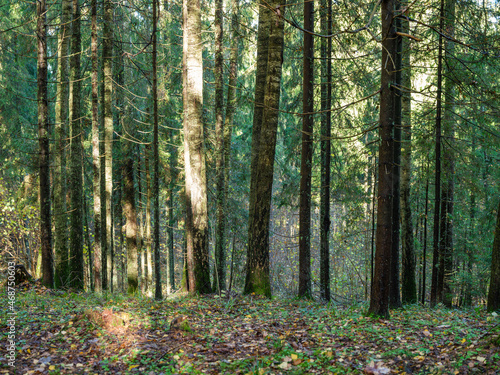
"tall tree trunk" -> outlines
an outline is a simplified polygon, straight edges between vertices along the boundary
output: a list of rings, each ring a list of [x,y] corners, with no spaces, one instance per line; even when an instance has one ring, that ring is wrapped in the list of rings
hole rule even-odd
[[[257,160],[252,168],[251,173],[254,177],[253,191],[250,192],[252,205],[250,209],[249,237],[246,278],[244,292],[245,294],[254,293],[271,297],[271,288],[269,274],[269,227],[271,211],[274,162],[278,120],[283,52],[284,24],[282,17],[273,11],[269,24],[268,57],[264,101],[266,105],[263,111],[259,137],[260,141],[252,144],[252,155],[257,154]],[[281,9],[281,14],[284,14],[284,1],[271,1],[268,5],[272,10]],[[258,149],[254,150],[257,145]]]
[[[58,38],[58,66],[57,75],[58,87],[55,108],[55,143],[54,162],[55,166],[53,175],[54,185],[54,240],[55,262],[55,287],[59,288],[67,285],[68,279],[69,264],[68,253],[68,238],[67,234],[68,220],[66,201],[65,150],[67,142],[66,141],[68,126],[68,108],[69,92],[68,88],[69,80],[69,48],[71,32],[71,17],[72,5],[71,0],[62,0],[61,4],[61,8],[60,28]]]
[[[445,141],[443,149],[443,176],[444,184],[442,194],[441,205],[440,254],[442,255],[440,261],[440,279],[438,285],[442,285],[442,301],[448,307],[452,307],[452,299],[451,280],[453,272],[453,223],[452,219],[454,204],[454,176],[455,172],[454,153],[454,148],[455,128],[453,119],[455,86],[454,80],[455,52],[455,42],[446,40],[443,72],[444,80],[444,95],[445,101],[444,106],[443,127],[443,134]],[[455,4],[455,0],[446,0],[445,5],[445,34],[454,38]]]
[[[152,243],[151,230],[151,202],[152,194],[151,183],[150,162],[149,164],[150,156],[150,149],[147,145],[145,148],[146,190],[146,203],[145,234],[146,242],[145,240],[146,248],[146,289],[148,296],[152,294],[153,280],[152,250],[151,247]]]
[[[321,176],[320,199],[320,298],[326,301],[330,301],[330,264],[329,259],[330,255],[329,248],[330,215],[330,183],[331,143],[331,119],[332,87],[331,83],[332,71],[331,55],[332,53],[332,43],[331,38],[321,38],[321,77],[322,81],[321,90],[321,109],[322,113],[321,124]],[[321,15],[321,29],[324,34],[331,35],[332,31],[332,0],[323,0],[322,5],[323,11]]]
[[[404,91],[400,91],[402,103],[402,119],[401,123],[402,127],[401,170],[401,232],[402,254],[402,303],[411,304],[417,302],[417,290],[415,278],[415,255],[412,216],[410,201],[411,192],[410,188],[411,170],[412,130],[411,117],[411,93],[405,90],[411,89],[411,61],[410,42],[408,38],[404,38],[402,42],[402,75],[401,84]],[[409,34],[409,22],[406,20],[401,20],[401,32]],[[403,8],[407,3],[406,1]]]
[[[497,220],[494,238],[492,253],[491,273],[489,290],[487,304],[487,311],[500,311],[500,202],[497,211]]]
[[[443,44],[444,18],[444,8],[445,0],[441,0],[439,35],[437,83],[436,112],[436,133],[435,156],[435,200],[434,213],[433,248],[432,278],[430,304],[431,308],[441,301],[441,289],[439,285],[440,261],[441,256],[439,243],[440,241],[440,219],[441,197],[441,144],[442,132],[441,128],[442,122],[442,83],[443,61]]]
[[[174,200],[174,193],[177,177],[176,169],[177,167],[177,152],[176,147],[173,147],[170,154],[169,162],[167,206],[167,219],[168,225],[167,227],[168,243],[167,278],[167,293],[170,294],[175,290],[175,270],[174,247],[174,229],[175,223]],[[169,136],[172,143],[174,139],[174,129],[170,129]]]
[[[428,215],[428,203],[429,189],[429,180],[428,176],[426,181],[425,200],[425,207],[423,229],[423,243],[422,266],[422,288],[421,301],[422,305],[425,305],[426,290],[427,254],[427,247]]]
[[[71,44],[72,54],[70,65],[71,74],[70,91],[70,148],[71,152],[70,163],[70,201],[71,205],[70,222],[70,240],[69,244],[70,262],[70,267],[69,284],[72,288],[83,290],[84,286],[83,231],[83,193],[82,160],[83,155],[82,146],[82,134],[80,101],[81,97],[80,60],[81,53],[80,12],[79,0],[73,0],[72,40]]]
[[[113,39],[113,9],[111,0],[104,0],[103,50],[102,48],[103,62],[103,72],[104,90],[103,94],[104,118],[104,175],[105,183],[104,200],[105,216],[103,219],[103,225],[105,241],[103,244],[102,258],[103,266],[103,289],[106,290],[111,287],[112,281],[111,277],[112,271],[112,194],[113,182],[112,177],[113,173],[113,157],[112,153],[113,145],[113,129],[112,98],[113,88],[112,77]]]
[[[398,308],[401,306],[399,274],[400,268],[399,266],[400,250],[400,182],[401,148],[402,103],[402,93],[401,89],[402,79],[402,55],[403,39],[401,35],[396,35],[396,53],[394,58],[396,67],[395,78],[394,117],[394,142],[393,146],[394,154],[393,177],[392,212],[393,229],[392,234],[392,248],[391,263],[390,280],[389,303],[391,308]],[[398,17],[401,10],[400,0],[395,0],[395,7],[396,17],[394,21],[397,32],[401,32],[401,19]]]
[[[153,59],[152,63],[153,67],[153,109],[154,131],[154,137],[153,141],[154,155],[153,195],[154,199],[153,203],[154,207],[154,250],[155,284],[155,300],[162,300],[161,268],[160,249],[160,227],[159,184],[159,135],[158,100],[157,77],[157,34],[158,12],[158,0],[153,0]]]
[[[54,285],[54,277],[52,247],[51,214],[50,197],[49,144],[48,92],[47,81],[47,35],[46,12],[46,4],[45,0],[41,0],[36,2],[37,8],[37,41],[38,45],[37,52],[37,93],[38,115],[39,162],[39,190],[40,212],[40,229],[43,284],[51,289]]]
[[[185,61],[186,87],[184,100],[186,108],[184,115],[184,151],[186,186],[186,201],[187,211],[186,224],[187,246],[188,288],[190,293],[211,293],[208,245],[208,221],[206,167],[203,121],[202,117],[203,101],[203,74],[200,0],[184,0],[183,7],[185,14],[184,35],[186,42],[185,46],[187,54]]]
[[[93,207],[94,227],[94,244],[93,248],[94,258],[94,291],[98,293],[102,292],[102,260],[101,237],[101,179],[99,133],[98,104],[98,64],[97,17],[97,0],[92,0],[91,5],[91,43],[92,65],[92,150],[93,172],[93,187],[94,203]]]
[[[301,165],[300,193],[299,206],[299,282],[298,297],[312,298],[311,283],[311,251],[310,247],[311,225],[311,186],[312,172],[313,138],[314,86],[314,47],[313,36],[309,33],[303,33],[303,103],[302,134]],[[304,29],[313,31],[314,27],[314,1],[306,1],[303,8],[304,20]]]
[[[393,190],[394,144],[393,133],[395,120],[394,113],[395,89],[393,85],[395,81],[395,70],[394,61],[396,54],[396,32],[394,22],[394,0],[383,0],[381,4],[382,38],[382,59],[379,131],[380,140],[379,153],[379,171],[377,220],[375,266],[370,305],[368,313],[375,316],[389,317],[389,292],[393,236],[393,215],[392,200]]]
[[[225,289],[226,270],[225,251],[225,218],[226,214],[224,204],[225,200],[224,177],[224,133],[223,106],[224,102],[223,97],[223,0],[215,0],[215,19],[214,23],[215,33],[215,60],[214,65],[215,87],[215,130],[216,142],[215,147],[216,169],[216,219],[215,258],[216,280],[214,283],[218,291]]]
[[[256,72],[253,117],[251,154],[250,181],[249,214],[249,237],[251,236],[250,231],[250,224],[253,220],[253,210],[255,206],[256,197],[255,194],[257,190],[256,185],[257,162],[260,150],[260,137],[264,107],[264,95],[265,97],[268,57],[268,47],[270,31],[270,25],[272,21],[272,13],[269,8],[266,0],[260,0],[259,7],[259,17],[257,41],[257,51]],[[248,253],[247,257],[251,256]]]

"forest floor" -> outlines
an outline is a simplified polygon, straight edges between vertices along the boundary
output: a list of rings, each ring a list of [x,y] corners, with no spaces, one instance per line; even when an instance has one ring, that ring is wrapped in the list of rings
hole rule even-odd
[[[144,298],[51,291],[39,285],[29,284],[16,290],[15,306],[17,310],[15,324],[16,346],[15,371],[7,362],[7,309],[2,308],[0,316],[0,373],[41,374],[322,374],[500,374],[500,316],[486,313],[483,308],[464,310],[439,308],[431,309],[415,305],[392,311],[389,321],[365,317],[366,305],[346,306],[298,300],[264,299],[254,296],[208,297],[179,297],[158,302]],[[1,306],[8,306],[7,296],[2,292],[0,299]]]

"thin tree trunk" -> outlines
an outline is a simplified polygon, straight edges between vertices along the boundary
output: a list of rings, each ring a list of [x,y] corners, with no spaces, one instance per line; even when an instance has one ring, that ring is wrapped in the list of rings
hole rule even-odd
[[[153,281],[152,249],[151,248],[152,243],[151,230],[151,200],[152,196],[150,167],[149,162],[150,158],[149,154],[150,152],[150,148],[146,146],[145,148],[146,190],[146,221],[145,225],[146,235],[145,233],[146,241],[146,284],[146,289],[148,296],[152,293]]]
[[[104,91],[103,95],[104,117],[104,162],[105,190],[104,195],[105,223],[103,219],[103,225],[105,241],[102,254],[103,268],[103,289],[106,290],[111,287],[112,281],[111,277],[112,271],[112,194],[113,183],[112,179],[113,171],[113,157],[112,153],[113,147],[113,131],[112,98],[113,89],[112,76],[113,34],[113,9],[111,0],[104,0],[103,50],[102,48],[103,62],[103,71]]]
[[[254,177],[254,191],[250,191],[251,199],[250,215],[248,250],[246,278],[244,292],[246,294],[254,293],[270,297],[271,289],[269,273],[269,229],[271,210],[274,161],[278,121],[282,65],[283,59],[284,22],[280,16],[273,12],[269,25],[268,54],[267,73],[265,86],[266,90],[263,102],[266,103],[262,116],[259,138],[265,142],[257,141],[258,149],[254,150],[255,146],[252,142],[252,154],[257,153],[257,160],[251,173]],[[271,9],[281,9],[281,14],[284,13],[284,1],[273,1],[268,4]]]
[[[332,43],[331,38],[321,38],[321,71],[322,84],[321,89],[321,109],[323,113],[321,120],[321,176],[320,199],[320,298],[326,301],[330,301],[330,256],[329,243],[330,221],[330,184],[331,144],[331,114],[330,110],[332,101],[332,87],[331,83],[332,71],[331,55],[332,53]],[[332,0],[327,0],[322,2],[323,11],[321,15],[321,29],[324,34],[330,35],[332,32]]]
[[[97,30],[97,0],[92,0],[91,7],[91,43],[92,65],[92,150],[93,172],[93,187],[94,203],[93,207],[94,229],[94,245],[93,249],[94,255],[94,291],[98,293],[102,292],[102,260],[101,237],[101,169],[99,137],[98,100],[98,59],[97,55],[98,51]]]
[[[434,307],[437,303],[441,302],[441,289],[439,285],[439,274],[441,271],[439,268],[441,255],[439,243],[440,241],[440,218],[441,196],[441,140],[442,134],[441,130],[442,116],[442,82],[443,60],[443,39],[442,35],[444,28],[444,0],[441,0],[439,35],[437,82],[436,113],[436,133],[435,156],[435,195],[434,218],[433,243],[433,252],[432,275],[431,293],[430,302],[431,307]]]
[[[492,253],[491,273],[487,304],[487,310],[491,312],[492,311],[500,311],[500,202],[497,211],[497,220],[494,238]]]
[[[423,243],[422,266],[422,288],[421,301],[422,305],[425,305],[426,287],[427,250],[427,242],[428,220],[428,207],[429,185],[429,178],[427,177],[426,187],[425,194],[425,212],[424,216]]]
[[[402,103],[402,131],[403,135],[402,139],[401,158],[401,232],[402,254],[402,303],[411,304],[417,302],[417,290],[415,278],[415,255],[413,231],[412,214],[410,202],[411,190],[410,192],[411,166],[411,152],[412,148],[411,141],[412,134],[411,113],[411,94],[406,92],[400,91]],[[404,37],[402,49],[403,56],[401,85],[405,88],[411,88],[410,41]],[[409,34],[409,22],[406,20],[402,20],[401,32]]]
[[[54,285],[53,259],[52,250],[51,211],[50,199],[49,138],[48,99],[47,74],[47,35],[46,12],[46,4],[45,0],[41,0],[36,2],[37,8],[37,41],[38,45],[37,54],[37,87],[38,121],[39,157],[39,190],[40,212],[40,231],[42,267],[43,284],[51,289]]]
[[[123,164],[124,197],[123,206],[123,211],[126,219],[125,228],[127,252],[127,275],[128,285],[127,294],[136,294],[138,287],[138,275],[137,252],[137,240],[138,236],[137,217],[135,201],[134,174],[133,155],[131,155],[132,151],[132,147],[129,147],[128,155]]]
[[[80,62],[81,51],[80,14],[79,0],[73,0],[72,40],[71,42],[72,56],[70,64],[71,75],[70,90],[70,148],[71,152],[70,161],[70,201],[71,205],[70,222],[70,239],[69,246],[70,261],[69,263],[70,267],[69,285],[78,290],[83,290],[84,284],[83,231],[83,193],[82,160],[83,153],[82,146],[82,134],[80,101],[81,97]]]
[[[301,169],[299,208],[299,282],[298,297],[312,298],[311,281],[311,251],[310,247],[311,225],[311,190],[312,168],[313,144],[313,136],[314,88],[314,47],[313,36],[309,33],[303,33],[303,105],[302,132]],[[314,1],[305,1],[303,10],[304,18],[304,29],[313,31],[314,27]]]
[[[184,150],[186,185],[186,199],[187,215],[186,219],[187,243],[188,288],[190,293],[211,293],[208,245],[208,218],[206,168],[203,121],[202,117],[203,99],[203,75],[200,0],[184,0],[183,6],[185,14],[184,35],[186,39],[187,56],[185,62],[186,86],[185,95],[186,111],[184,115]]]
[[[68,126],[67,121],[68,121],[69,79],[69,47],[71,32],[71,13],[72,5],[71,0],[63,0],[61,3],[62,11],[61,9],[60,27],[58,39],[58,66],[57,77],[58,85],[57,96],[55,106],[55,145],[54,162],[55,166],[53,175],[54,179],[54,240],[55,262],[55,287],[59,288],[67,285],[68,279],[69,262],[68,255],[68,238],[67,234],[68,220],[66,201],[65,151]]]
[[[214,65],[215,87],[215,130],[216,142],[215,147],[216,169],[216,216],[215,257],[216,279],[215,286],[218,291],[225,290],[226,269],[225,252],[225,218],[226,214],[224,204],[225,200],[224,175],[224,143],[225,139],[224,136],[223,103],[224,105],[223,92],[223,0],[215,0],[215,19],[214,23],[215,33],[215,60]]]
[[[394,142],[393,146],[394,154],[393,177],[392,211],[392,221],[393,221],[391,266],[389,300],[390,307],[395,308],[401,307],[400,286],[399,278],[400,268],[399,264],[400,252],[400,178],[401,152],[401,136],[402,114],[402,92],[400,88],[402,81],[402,55],[403,39],[401,35],[396,35],[396,53],[394,58],[396,67],[395,78],[394,113]],[[401,32],[401,21],[398,16],[394,21],[397,32]],[[400,0],[395,0],[396,14],[399,15],[401,8]]]
[[[454,66],[455,42],[447,40],[445,43],[445,60],[443,76],[444,84],[444,112],[443,133],[445,141],[443,149],[443,177],[444,183],[441,202],[441,220],[440,253],[442,254],[440,262],[440,279],[438,285],[442,285],[442,301],[448,307],[452,307],[452,293],[451,286],[453,270],[453,220],[452,220],[454,204],[454,176],[455,172],[454,151],[455,128],[453,119],[455,86],[454,77]],[[445,5],[445,33],[454,38],[455,4],[455,0],[446,0]]]
[[[382,36],[382,61],[380,107],[380,120],[379,134],[380,138],[379,155],[379,172],[377,221],[375,266],[370,305],[368,314],[387,318],[389,314],[389,292],[393,236],[393,220],[392,197],[393,193],[394,141],[393,137],[394,123],[394,109],[395,91],[393,85],[395,81],[395,72],[394,59],[396,55],[396,43],[395,26],[393,22],[394,16],[394,0],[383,0],[381,4]]]
[[[154,159],[153,192],[154,202],[153,200],[154,210],[154,248],[155,280],[155,300],[162,300],[161,268],[160,249],[160,227],[159,184],[159,129],[158,106],[157,73],[157,38],[158,8],[158,0],[153,0],[153,59],[152,63],[153,67],[153,118],[154,122],[153,137]]]

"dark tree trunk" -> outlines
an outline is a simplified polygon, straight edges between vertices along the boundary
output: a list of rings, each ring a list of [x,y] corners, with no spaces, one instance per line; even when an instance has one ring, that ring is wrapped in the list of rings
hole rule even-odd
[[[57,79],[58,83],[57,96],[55,106],[55,136],[54,159],[54,170],[53,174],[54,186],[53,190],[54,202],[54,223],[55,283],[56,288],[67,286],[68,280],[69,263],[68,254],[68,237],[67,233],[68,225],[68,218],[66,202],[66,173],[65,169],[66,163],[65,152],[67,144],[69,87],[69,49],[71,33],[71,12],[72,4],[71,0],[62,0],[61,7],[60,28],[58,38],[58,62]]]
[[[225,201],[224,196],[225,192],[224,185],[224,135],[223,104],[223,24],[223,0],[215,0],[215,20],[214,24],[215,30],[215,60],[214,65],[215,87],[215,128],[216,142],[215,147],[216,169],[216,219],[215,258],[216,282],[214,282],[215,286],[218,291],[225,289],[225,270],[226,266],[225,255],[225,218],[226,214],[224,204]]]
[[[157,72],[157,34],[158,12],[158,0],[154,0],[153,3],[153,84],[153,105],[154,127],[154,137],[153,141],[154,155],[153,195],[154,199],[153,203],[154,207],[154,253],[155,275],[155,300],[162,300],[161,268],[160,249],[160,224],[159,215],[160,211],[159,202],[159,128],[158,105]]]
[[[425,305],[426,289],[427,255],[427,241],[428,235],[427,237],[428,227],[428,207],[429,185],[429,180],[428,176],[426,181],[425,200],[425,208],[423,228],[423,243],[422,266],[422,288],[421,301],[422,305]]]
[[[395,63],[396,67],[395,78],[394,117],[394,154],[393,177],[392,211],[393,218],[392,247],[391,264],[389,302],[391,308],[399,308],[401,305],[399,275],[400,267],[399,268],[400,242],[400,176],[401,154],[401,136],[402,114],[402,92],[400,88],[402,83],[402,55],[403,39],[401,35],[396,35],[396,48]],[[401,19],[396,17],[394,21],[397,32],[401,31]],[[398,16],[401,8],[400,4],[400,0],[395,0],[395,5]]]
[[[246,278],[244,292],[246,294],[254,293],[270,297],[271,289],[269,273],[269,227],[271,211],[272,190],[275,150],[279,112],[278,111],[279,106],[283,52],[284,24],[283,19],[273,12],[269,23],[268,58],[264,100],[266,106],[263,111],[259,137],[261,141],[256,142],[259,150],[255,150],[256,144],[252,143],[252,155],[257,155],[257,159],[251,173],[254,177],[253,191],[250,192],[251,200],[249,230],[248,252]],[[269,5],[271,9],[281,9],[282,15],[284,4],[280,1],[272,1]]]
[[[311,250],[310,246],[311,224],[311,184],[312,172],[313,138],[314,86],[314,49],[313,36],[308,33],[303,33],[303,110],[301,164],[300,194],[299,213],[299,282],[298,297],[312,298],[311,283]],[[314,27],[314,1],[308,1],[304,3],[304,29],[313,31]]]
[[[395,81],[395,72],[394,59],[396,55],[396,32],[393,21],[394,15],[394,0],[383,0],[381,4],[382,36],[382,62],[380,108],[380,120],[379,134],[380,138],[379,155],[379,171],[377,220],[375,266],[370,305],[368,314],[388,318],[389,314],[389,297],[390,277],[393,237],[393,211],[392,202],[393,188],[394,144],[393,134],[394,126],[394,110],[395,90],[393,85]]]
[[[487,305],[487,310],[491,312],[492,311],[500,311],[500,202],[497,211],[497,220],[494,238],[492,253],[491,273],[490,282]]]
[[[411,304],[417,302],[417,290],[415,276],[415,256],[412,215],[410,200],[411,194],[411,168],[412,134],[411,111],[411,93],[401,91],[402,109],[402,126],[401,173],[401,221],[402,265],[402,303]],[[406,37],[403,41],[402,54],[403,52],[402,77],[401,83],[404,88],[411,89],[411,67],[410,60],[411,56],[410,47],[410,41]],[[406,20],[401,20],[401,32],[409,34],[409,22]]]
[[[127,155],[123,165],[124,196],[123,199],[123,212],[126,219],[125,228],[127,255],[127,275],[128,285],[127,294],[136,294],[138,287],[138,276],[137,253],[137,240],[138,236],[137,217],[135,199],[134,174],[134,170],[133,155],[130,155],[132,147],[129,147],[129,155]]]
[[[439,35],[437,83],[436,112],[436,127],[435,162],[435,195],[434,218],[433,243],[433,252],[432,277],[430,303],[431,307],[435,306],[437,303],[441,302],[441,289],[439,283],[440,278],[439,273],[443,271],[440,269],[440,261],[441,257],[439,244],[440,240],[440,218],[441,196],[441,141],[442,133],[441,129],[442,119],[442,82],[443,60],[443,39],[442,35],[444,28],[444,0],[441,0]]]
[[[54,286],[54,277],[52,247],[51,216],[50,193],[49,149],[49,129],[48,106],[47,67],[47,35],[46,12],[46,4],[45,0],[41,0],[37,2],[37,39],[38,46],[37,55],[37,79],[38,127],[39,149],[39,176],[40,224],[41,252],[42,256],[42,281],[45,286],[51,288]]]
[[[330,259],[329,244],[330,218],[330,173],[331,151],[331,117],[332,87],[331,83],[332,71],[331,57],[332,49],[332,43],[331,38],[321,38],[321,76],[322,80],[321,91],[321,109],[322,113],[321,122],[321,176],[320,199],[320,298],[326,301],[330,300]],[[332,32],[332,0],[324,0],[322,3],[323,12],[321,14],[321,29],[324,34],[330,35]]]
[[[72,54],[70,66],[71,73],[70,92],[70,124],[71,128],[70,137],[70,148],[71,152],[70,163],[70,201],[71,205],[70,220],[70,244],[69,248],[70,258],[70,266],[69,285],[78,290],[83,290],[84,284],[83,229],[83,193],[82,160],[83,153],[82,148],[82,134],[80,100],[81,92],[80,68],[81,44],[80,21],[81,14],[78,0],[73,0],[72,40],[71,45]]]

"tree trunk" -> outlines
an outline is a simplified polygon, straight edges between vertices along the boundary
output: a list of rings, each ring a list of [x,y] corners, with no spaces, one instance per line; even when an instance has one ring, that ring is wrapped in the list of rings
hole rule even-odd
[[[80,101],[81,97],[80,62],[81,47],[80,18],[81,14],[78,0],[73,0],[72,40],[71,44],[72,54],[71,62],[70,103],[70,148],[71,152],[70,161],[70,244],[69,248],[70,260],[70,266],[69,285],[78,290],[83,290],[84,286],[84,280],[83,273],[84,269],[83,248],[83,193],[82,160],[83,155],[82,146],[82,134]]]
[[[401,154],[401,136],[402,114],[402,92],[400,88],[402,83],[402,46],[403,39],[401,35],[396,35],[396,53],[394,58],[396,67],[395,78],[394,117],[394,163],[393,168],[392,221],[393,221],[391,263],[389,301],[390,307],[395,308],[401,307],[399,275],[400,267],[399,268],[400,242],[400,176]],[[395,18],[394,22],[397,31],[401,31],[401,18]],[[399,15],[401,8],[400,0],[395,0],[396,15]]]
[[[441,289],[439,285],[440,261],[441,256],[439,243],[440,241],[440,218],[441,196],[441,141],[442,133],[441,129],[442,117],[442,82],[443,60],[443,39],[442,34],[444,30],[444,0],[441,0],[440,20],[440,24],[439,28],[440,32],[439,39],[438,58],[436,110],[436,133],[435,156],[435,195],[434,218],[433,243],[433,252],[432,275],[431,293],[430,302],[431,307],[434,307],[437,303],[441,302]]]
[[[368,314],[385,318],[389,317],[389,294],[391,263],[393,239],[393,218],[392,197],[393,193],[394,141],[393,137],[394,123],[394,112],[395,90],[393,86],[395,79],[395,72],[394,59],[396,55],[396,43],[395,26],[393,22],[394,16],[394,0],[383,0],[381,4],[382,36],[382,60],[379,131],[380,140],[379,153],[379,171],[376,243],[375,266],[370,305]]]
[[[98,59],[97,55],[98,51],[97,30],[97,0],[92,0],[91,7],[91,43],[92,65],[92,151],[93,173],[93,187],[94,203],[93,207],[94,227],[94,244],[93,248],[94,258],[94,291],[98,293],[102,292],[102,266],[101,233],[101,189],[100,191],[101,179],[99,133],[98,104]]]
[[[224,185],[224,138],[223,101],[223,0],[215,0],[215,20],[214,24],[215,32],[215,60],[214,65],[215,87],[215,131],[216,141],[215,148],[216,170],[216,220],[215,257],[216,279],[215,286],[218,291],[225,289],[225,271],[226,265],[225,256],[225,218],[226,214],[224,204],[225,201],[224,196],[225,192]]]
[[[255,90],[253,114],[251,156],[250,179],[249,217],[249,226],[253,219],[253,210],[255,206],[255,202],[256,198],[255,194],[257,190],[256,186],[257,161],[259,156],[260,146],[260,138],[262,119],[264,108],[264,99],[266,86],[266,82],[268,58],[268,47],[270,31],[270,25],[272,21],[272,13],[269,9],[266,0],[260,0],[259,13],[258,33],[257,38],[257,52],[256,71]],[[250,226],[249,228],[249,238],[250,236]]]
[[[151,183],[150,162],[149,164],[150,156],[150,149],[147,145],[145,148],[146,190],[146,208],[145,227],[146,235],[145,233],[146,241],[145,240],[146,248],[146,290],[149,297],[152,293],[153,281],[153,274],[152,253],[151,244],[152,246],[151,227],[151,202],[152,194]]]
[[[269,24],[268,57],[264,101],[267,106],[263,109],[259,138],[265,142],[257,141],[256,144],[252,143],[252,155],[257,154],[257,159],[251,173],[254,177],[254,191],[250,191],[251,199],[250,213],[248,251],[246,278],[244,292],[246,294],[254,293],[271,297],[271,288],[269,274],[269,228],[271,209],[274,161],[279,111],[280,89],[283,55],[284,22],[280,16],[273,12]],[[284,3],[280,1],[271,1],[268,6],[272,9],[279,9],[283,12]],[[258,146],[257,151],[253,148]]]
[[[455,42],[446,40],[445,44],[444,67],[443,77],[444,83],[444,111],[443,134],[445,141],[443,149],[443,177],[444,183],[441,202],[440,247],[440,254],[442,255],[440,261],[440,279],[438,285],[442,285],[442,301],[448,307],[452,307],[452,299],[451,280],[453,272],[453,223],[452,219],[454,204],[454,176],[455,172],[454,153],[454,149],[455,129],[453,116],[454,111],[455,79],[454,75],[455,57]],[[446,0],[445,5],[445,34],[454,37],[455,5],[455,0]]]
[[[330,301],[330,264],[329,259],[330,255],[329,248],[330,215],[330,173],[331,151],[331,117],[332,87],[331,83],[332,71],[331,55],[332,51],[332,43],[331,38],[321,38],[321,76],[322,80],[321,91],[321,109],[322,113],[321,122],[321,176],[320,199],[320,298],[326,301]],[[321,15],[321,29],[324,34],[331,35],[332,31],[332,0],[327,0],[322,3],[323,11]]]
[[[102,48],[103,62],[103,81],[104,90],[103,94],[104,118],[104,180],[105,178],[104,205],[105,216],[103,219],[103,224],[105,243],[103,243],[102,259],[103,265],[103,289],[107,290],[112,283],[111,275],[112,271],[112,193],[113,183],[112,179],[113,171],[113,157],[112,153],[113,145],[113,130],[112,99],[113,87],[112,76],[113,40],[113,10],[111,0],[104,0],[103,50]]]
[[[487,305],[487,309],[489,312],[494,311],[500,311],[500,202],[497,211],[497,220],[494,238],[492,253],[491,273],[490,282]]]
[[[410,60],[411,56],[410,47],[410,42],[408,38],[404,38],[402,48],[402,77],[401,84],[404,91],[400,91],[402,103],[402,127],[401,170],[401,232],[402,254],[402,303],[407,304],[417,303],[417,291],[415,277],[415,255],[413,231],[412,214],[410,202],[411,192],[410,188],[411,172],[412,129],[411,118],[411,93],[406,91],[406,89],[411,89],[411,65]],[[409,22],[406,20],[401,20],[401,32],[409,34]]]
[[[69,48],[71,32],[70,23],[71,17],[72,5],[71,0],[62,0],[61,9],[60,27],[58,39],[58,66],[57,75],[58,87],[55,108],[55,143],[54,162],[55,166],[53,175],[54,185],[54,240],[55,262],[55,288],[67,286],[69,265],[68,252],[68,238],[67,234],[68,224],[68,219],[66,203],[65,149],[67,144],[66,140],[68,127],[68,108],[69,92],[68,88],[69,80]]]
[[[47,35],[46,12],[46,4],[45,0],[41,0],[36,2],[37,8],[37,40],[38,44],[37,55],[37,93],[38,115],[39,162],[39,190],[40,212],[40,232],[43,284],[51,289],[54,285],[53,259],[52,250],[51,214],[50,197],[50,181],[49,158],[49,129],[48,106],[47,67]]]
[[[127,275],[128,285],[127,294],[136,294],[138,287],[137,242],[138,235],[137,220],[136,206],[135,202],[134,171],[132,147],[128,147],[129,149],[126,154],[126,158],[123,164],[124,197],[123,202],[123,212],[126,219],[125,228],[127,255]]]
[[[428,176],[426,181],[425,200],[425,207],[423,229],[423,243],[422,266],[422,288],[421,301],[422,305],[425,305],[426,287],[427,250],[427,246],[428,218],[428,212],[429,180]]]
[[[310,247],[311,225],[311,189],[312,167],[313,145],[313,126],[314,98],[314,47],[313,36],[308,33],[303,33],[303,103],[302,134],[301,167],[299,214],[299,282],[298,297],[312,298],[311,283],[311,251]],[[313,31],[314,27],[314,2],[308,0],[304,5],[303,11],[304,15],[304,29]]]
[[[187,212],[186,216],[188,288],[190,293],[211,293],[208,245],[208,221],[207,198],[206,166],[203,122],[202,118],[203,100],[203,75],[200,0],[184,0],[183,9],[185,13],[184,36],[186,42],[185,46],[187,54],[185,61],[186,86],[184,99],[186,112],[184,114],[184,151],[186,186],[186,200]]]
[[[162,300],[161,275],[160,242],[160,173],[159,169],[160,159],[158,147],[159,147],[158,100],[158,91],[157,56],[157,41],[158,33],[157,29],[158,25],[158,0],[154,0],[153,3],[153,150],[154,154],[153,193],[154,217],[155,221],[154,230],[154,236],[155,278],[155,300]]]

